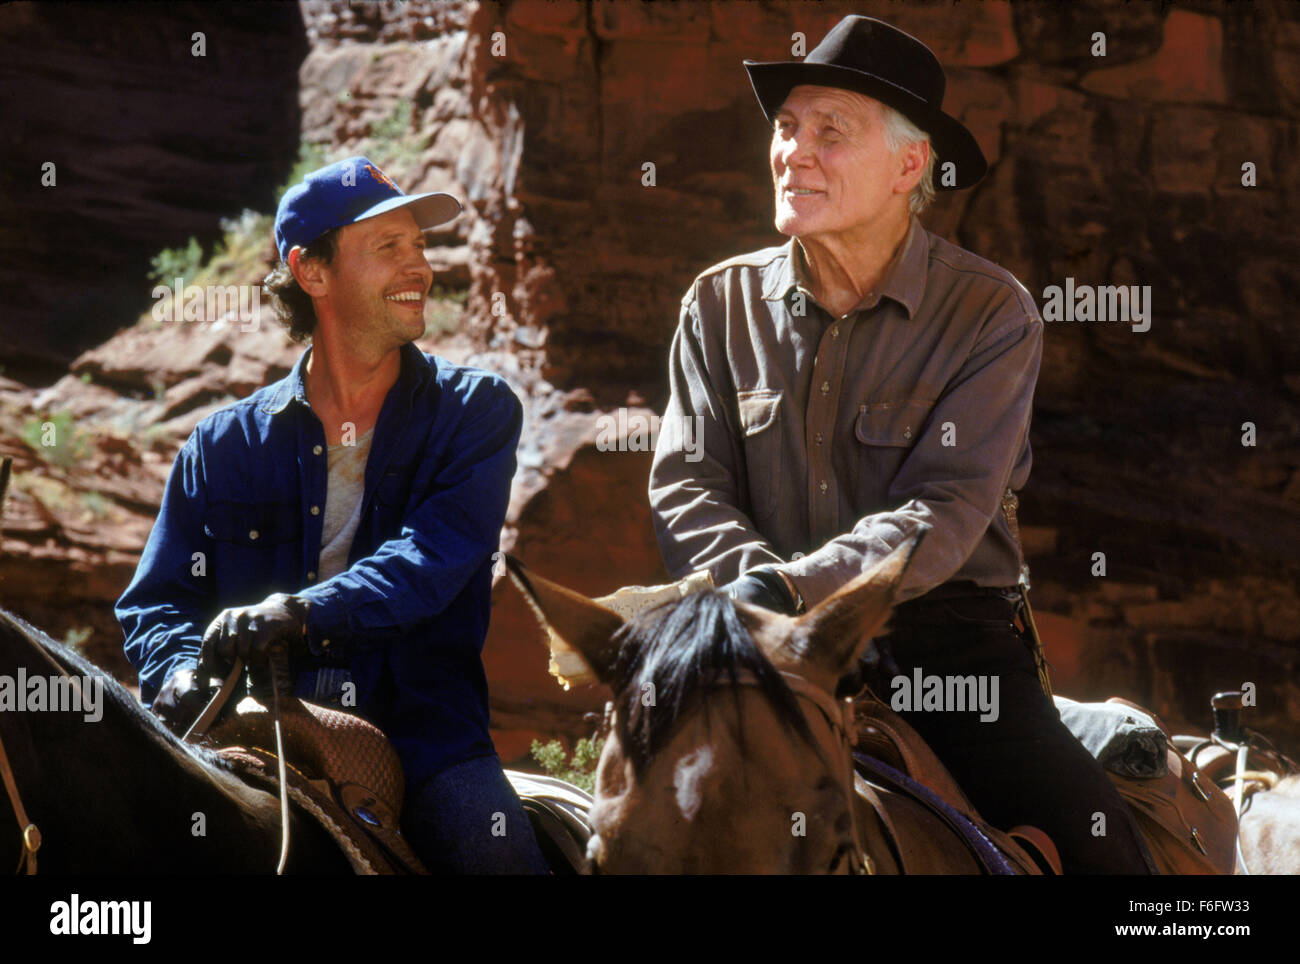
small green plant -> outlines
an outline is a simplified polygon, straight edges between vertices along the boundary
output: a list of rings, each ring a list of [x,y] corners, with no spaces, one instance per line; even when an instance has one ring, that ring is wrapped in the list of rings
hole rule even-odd
[[[146,449],[152,449],[156,447],[174,447],[173,431],[168,429],[163,423],[154,423],[147,426],[144,430],[142,438]]]
[[[468,299],[469,293],[469,289],[458,289],[446,288],[435,283],[431,288],[429,297],[446,300],[464,306]]]
[[[191,237],[187,246],[183,248],[166,248],[152,258],[149,279],[156,284],[170,285],[179,277],[188,282],[196,276],[204,261],[203,249],[195,237]]]
[[[434,284],[429,296],[428,330],[431,334],[440,335],[450,334],[459,329],[465,313],[465,307],[469,293],[468,290],[448,290]]]
[[[370,155],[381,167],[397,169],[399,178],[409,173],[406,169],[418,162],[425,144],[422,137],[412,130],[412,102],[404,98],[397,101],[387,116],[372,125],[368,140],[371,144]]]
[[[87,626],[68,628],[62,641],[65,646],[72,649],[80,651],[84,645],[93,634],[93,627]]]
[[[595,768],[604,745],[604,739],[585,738],[578,740],[571,758],[567,762],[564,747],[558,739],[544,743],[534,739],[530,749],[531,755],[548,775],[575,785],[590,793],[594,792]]]
[[[11,486],[13,491],[20,492],[39,503],[47,509],[54,512],[73,512],[75,498],[73,490],[62,480],[47,473],[33,472],[15,472],[12,478]]]
[[[91,490],[81,493],[79,498],[82,506],[95,520],[102,520],[108,518],[110,514],[110,507],[114,504],[99,491]]]
[[[276,193],[276,199],[277,203],[288,188],[300,183],[306,175],[326,165],[327,153],[325,146],[318,143],[304,141],[300,142],[298,158],[288,177],[287,182],[279,187]]]
[[[46,462],[66,469],[86,458],[92,452],[88,436],[73,425],[71,413],[59,412],[44,416],[36,416],[25,420],[20,432],[22,438],[33,451]]]
[[[399,99],[394,105],[388,116],[372,126],[371,136],[377,143],[388,143],[400,141],[410,132],[410,125],[411,101],[404,99]]]

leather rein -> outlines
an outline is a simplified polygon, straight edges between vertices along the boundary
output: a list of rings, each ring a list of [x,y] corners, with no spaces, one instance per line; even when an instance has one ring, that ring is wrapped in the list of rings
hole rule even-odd
[[[37,854],[43,842],[43,836],[37,824],[29,818],[24,806],[2,737],[0,737],[0,775],[19,828],[22,846],[14,874],[36,875],[37,871]],[[269,662],[272,679],[272,708],[280,790],[281,846],[277,874],[283,874],[287,862],[289,847],[289,829],[288,786],[279,711],[279,684],[278,673],[283,669],[274,659]],[[243,660],[236,659],[235,664],[222,686],[183,738],[183,742],[193,742],[204,734],[228,701],[243,671]],[[72,678],[49,654],[41,651],[43,657],[61,677]]]
[[[22,847],[14,874],[20,873],[26,865],[26,874],[35,875],[37,868],[37,854],[42,842],[41,832],[35,823],[29,819],[23,806],[11,765],[3,741],[0,736],[0,774],[12,809],[18,823]],[[12,457],[5,457],[0,462],[0,516],[2,516],[4,501],[11,473]],[[62,675],[67,675],[43,650],[42,654]]]
[[[22,846],[14,874],[36,875],[37,869],[37,854],[43,842],[43,836],[36,823],[30,819],[23,805],[15,777],[1,736],[0,738],[0,772],[11,807],[17,820]],[[37,644],[37,648],[41,655],[53,668],[59,676],[69,678],[76,685],[80,685],[56,661]]]
[[[853,702],[847,699],[838,700],[800,675],[782,671],[781,676],[799,700],[812,704],[821,714],[838,740],[844,775],[844,787],[850,820],[851,846],[849,853],[849,873],[855,875],[874,875],[875,867],[863,844],[858,814],[858,803],[855,788],[855,770],[852,756],[855,732]],[[750,685],[758,685],[758,677],[745,673],[737,681]],[[829,869],[834,868],[838,862],[838,853]]]
[[[281,651],[269,657],[267,664],[271,679],[271,705],[273,729],[276,747],[277,774],[279,785],[281,844],[276,874],[283,875],[288,861],[290,836],[289,795],[279,704],[282,676],[287,682],[288,676],[287,654]],[[221,686],[183,736],[182,743],[197,743],[208,731],[228,703],[243,673],[244,661],[236,656],[230,671],[223,681]],[[200,679],[207,677],[203,666],[199,666]]]
[[[833,734],[837,736],[844,774],[844,789],[850,818],[851,840],[848,850],[849,859],[848,872],[852,875],[873,875],[876,867],[862,844],[855,787],[855,774],[852,753],[854,727],[853,706],[850,700],[839,701],[801,676],[782,671],[783,680],[796,696],[805,703],[811,703],[826,721]],[[735,674],[734,685],[762,687],[758,678],[752,671],[742,670]],[[613,702],[606,705],[604,728],[608,732],[612,726]],[[843,848],[834,857],[826,872],[833,872],[839,863]],[[714,682],[715,689],[731,682],[733,678],[729,676]],[[600,874],[600,867],[593,860],[588,866],[591,874]],[[803,709],[804,719],[808,722],[808,713]]]
[[[782,679],[799,700],[806,704],[811,703],[824,719],[837,739],[843,777],[843,785],[850,818],[851,844],[848,850],[849,861],[848,872],[854,875],[874,875],[876,867],[863,846],[858,811],[858,803],[855,787],[855,771],[852,754],[855,730],[853,705],[851,700],[838,700],[803,677],[793,673],[781,671]],[[758,676],[749,671],[739,671],[735,678],[736,685],[761,686]],[[836,853],[827,872],[831,872],[838,866],[841,850]],[[808,710],[803,708],[805,721],[809,721]],[[714,686],[724,686],[724,680],[718,680]]]
[[[17,820],[21,838],[22,847],[14,874],[25,871],[26,875],[34,875],[37,870],[37,854],[42,842],[41,832],[35,823],[29,819],[24,808],[4,746],[2,737],[0,740],[0,771],[10,803]]]

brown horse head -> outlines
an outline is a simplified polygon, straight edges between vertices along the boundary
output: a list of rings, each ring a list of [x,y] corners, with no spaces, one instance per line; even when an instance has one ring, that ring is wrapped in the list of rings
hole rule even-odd
[[[852,770],[841,714],[846,704],[834,700],[835,686],[886,622],[919,535],[802,617],[791,618],[740,603],[712,590],[696,592],[627,621],[587,598],[538,577],[511,561],[510,573],[547,626],[580,653],[596,677],[615,692],[613,721],[598,767],[588,858],[600,873],[816,873],[860,870],[862,850],[857,834]]]

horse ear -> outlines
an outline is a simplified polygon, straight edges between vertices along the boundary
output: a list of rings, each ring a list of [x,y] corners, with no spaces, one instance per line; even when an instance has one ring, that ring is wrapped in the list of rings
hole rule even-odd
[[[928,529],[922,529],[912,535],[869,571],[859,576],[797,620],[803,636],[802,657],[838,677],[850,670],[866,645],[886,623],[892,611],[901,581],[917,548]]]
[[[518,559],[506,553],[505,560],[508,573],[529,604],[542,627],[548,632],[551,651],[551,671],[564,686],[599,681],[610,685],[611,671],[618,654],[618,648],[611,639],[624,623],[622,617],[581,594],[531,573]]]

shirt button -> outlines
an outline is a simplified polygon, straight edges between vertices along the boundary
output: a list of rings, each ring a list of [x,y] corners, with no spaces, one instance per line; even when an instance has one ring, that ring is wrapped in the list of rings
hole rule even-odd
[[[311,514],[315,516],[320,514],[320,509],[318,505],[313,505],[310,509]]]
[[[817,445],[823,444],[823,437],[822,433],[817,433],[815,436],[815,441]]]
[[[831,331],[833,337],[836,338],[838,337],[839,331],[838,325],[833,325]]]
[[[828,483],[824,480],[820,482],[819,487],[820,491],[824,493],[828,490]]]
[[[254,529],[250,531],[248,536],[250,540],[256,540],[259,536],[258,530]]]
[[[328,648],[330,644],[330,640],[326,638],[321,641],[321,648]]]
[[[820,390],[822,394],[827,394],[830,389],[830,384],[828,380],[824,380],[821,385]]]
[[[322,454],[323,450],[321,445],[318,444],[313,447],[313,454],[318,456]]]
[[[316,571],[309,571],[307,577],[309,581],[314,581],[316,577]]]
[[[909,439],[913,436],[910,427],[906,427],[903,433],[903,438]]]

